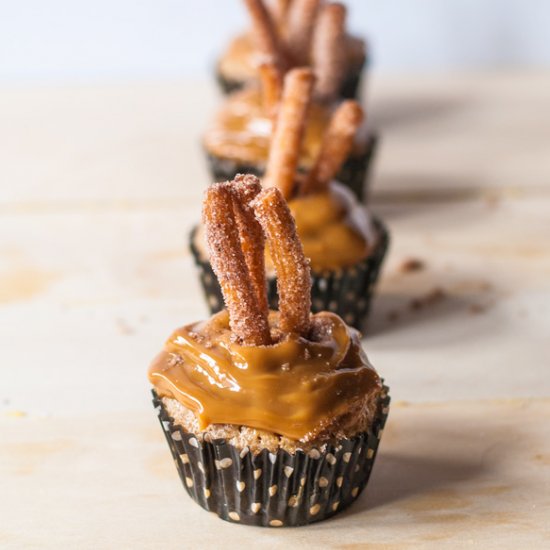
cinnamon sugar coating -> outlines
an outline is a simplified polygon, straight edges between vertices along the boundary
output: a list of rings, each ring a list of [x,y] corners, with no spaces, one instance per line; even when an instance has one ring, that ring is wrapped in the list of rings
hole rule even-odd
[[[269,159],[267,165],[265,178],[268,185],[276,185],[287,199],[291,196],[295,183],[295,175],[300,155],[300,151],[305,128],[306,117],[310,103],[312,89],[315,77],[310,69],[301,68],[289,71],[284,80],[283,96],[280,104],[274,133],[272,137]]]
[[[276,188],[271,187],[262,191],[251,204],[265,233],[277,276],[277,286],[279,297],[280,327],[283,332],[306,334],[310,325],[311,295],[311,281],[309,264],[305,257],[300,239],[297,234],[294,220],[281,192]]]
[[[301,189],[302,195],[316,191],[321,192],[326,190],[329,183],[334,177],[350,153],[353,145],[356,132],[363,122],[364,114],[362,109],[356,101],[349,100],[342,103],[333,114],[328,128],[324,136],[321,148],[316,161],[305,179]]]
[[[271,342],[267,314],[267,306],[262,307],[257,298],[257,290],[253,285],[244,252],[241,247],[241,241],[237,222],[234,215],[234,195],[228,183],[211,185],[206,192],[203,208],[203,217],[210,254],[211,265],[218,279],[230,317],[230,324],[234,335],[245,344],[254,345],[267,345]],[[263,242],[257,242],[256,247],[260,248],[263,256]]]
[[[312,52],[313,58],[313,65],[317,79],[315,91],[317,98],[324,101],[330,101],[336,97],[347,70],[346,50],[343,46],[346,36],[345,28],[347,12],[345,6],[339,3],[329,3],[322,7],[319,15],[314,35]]]
[[[289,10],[286,31],[286,41],[288,50],[293,62],[298,66],[308,64],[310,59],[311,44],[317,16],[320,4],[320,0],[294,0]]]

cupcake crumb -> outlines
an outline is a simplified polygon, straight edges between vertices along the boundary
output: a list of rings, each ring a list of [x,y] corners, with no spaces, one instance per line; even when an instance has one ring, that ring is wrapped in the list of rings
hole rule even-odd
[[[425,262],[418,258],[410,257],[402,261],[399,269],[403,273],[409,273],[424,270],[426,266]]]
[[[426,307],[434,305],[438,303],[444,299],[447,295],[445,291],[441,287],[436,287],[423,296],[416,298],[412,299],[409,305],[411,310],[418,311]]]

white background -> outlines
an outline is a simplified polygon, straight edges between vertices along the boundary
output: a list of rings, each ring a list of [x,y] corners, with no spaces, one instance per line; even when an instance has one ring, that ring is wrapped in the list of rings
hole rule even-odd
[[[0,0],[0,83],[35,81],[71,82],[155,78],[174,78],[207,74],[210,64],[229,38],[248,21],[240,0]],[[384,71],[478,69],[550,66],[550,0],[348,0],[352,29],[369,36],[373,44],[376,67]]]

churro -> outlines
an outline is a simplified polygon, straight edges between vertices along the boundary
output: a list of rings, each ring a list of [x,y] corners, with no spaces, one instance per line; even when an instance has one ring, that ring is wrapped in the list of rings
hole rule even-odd
[[[262,228],[256,219],[254,212],[250,206],[250,202],[259,194],[262,188],[260,181],[256,176],[238,174],[232,183],[231,188],[233,195],[233,209],[239,232],[241,248],[244,256],[253,289],[261,311],[267,314],[268,308],[266,285],[264,247],[264,236]]]
[[[259,67],[259,71],[262,95],[262,103],[264,111],[271,117],[275,117],[278,104],[281,96],[282,88],[282,76],[280,71],[274,62],[264,62]]]
[[[297,66],[308,64],[310,57],[311,44],[313,33],[316,23],[317,14],[321,0],[294,0],[288,11],[288,16],[286,32],[286,40],[288,52],[292,59],[293,63]]]
[[[288,13],[293,4],[297,0],[272,0],[271,2],[270,11],[274,20],[276,21],[279,28],[284,28],[286,21]]]
[[[315,191],[323,191],[334,177],[349,154],[353,146],[355,135],[364,118],[363,110],[355,100],[349,100],[342,103],[333,114],[328,128],[323,139],[321,148],[315,163],[302,184],[300,191],[305,194]]]
[[[331,101],[337,96],[347,69],[346,62],[346,50],[344,46],[346,38],[345,24],[346,16],[346,7],[339,3],[331,3],[321,7],[313,39],[313,64],[317,81],[315,91],[317,98],[323,101]]]
[[[267,308],[262,308],[258,300],[241,244],[241,240],[233,206],[237,195],[231,188],[231,183],[215,184],[207,190],[203,207],[203,220],[210,252],[210,262],[219,282],[229,314],[231,330],[240,342],[246,345],[268,345],[271,341]],[[255,245],[263,251],[262,242]]]
[[[290,70],[285,77],[282,97],[278,112],[274,133],[272,138],[269,157],[267,163],[265,179],[268,185],[278,187],[287,199],[291,196],[295,183],[295,175],[300,156],[300,152],[305,126],[308,109],[310,103],[314,77],[311,69],[301,68]]]
[[[251,203],[257,218],[263,229],[267,240],[271,257],[276,271],[279,300],[279,328],[285,333],[294,333],[306,335],[310,326],[311,292],[311,283],[309,263],[305,258],[301,242],[297,234],[294,220],[282,194],[277,188],[271,187],[260,192]]]
[[[283,45],[272,17],[262,0],[244,0],[253,23],[252,28],[255,41],[260,52],[266,57],[279,65],[282,70],[286,65],[286,58]]]

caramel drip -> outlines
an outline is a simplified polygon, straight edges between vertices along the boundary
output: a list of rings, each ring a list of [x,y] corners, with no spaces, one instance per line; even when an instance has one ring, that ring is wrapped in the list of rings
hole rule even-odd
[[[174,398],[197,415],[201,430],[212,424],[229,424],[266,430],[298,441],[313,437],[334,421],[380,388],[381,381],[362,351],[358,333],[349,327],[336,315],[325,312],[312,316],[312,327],[307,339],[294,335],[282,337],[278,328],[278,313],[270,312],[270,324],[276,343],[269,346],[242,346],[232,341],[227,312],[222,311],[207,322],[187,326],[174,332],[149,369],[149,379],[161,396]]]

